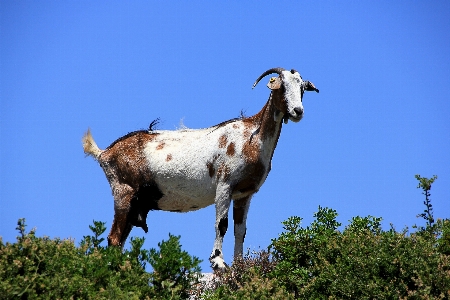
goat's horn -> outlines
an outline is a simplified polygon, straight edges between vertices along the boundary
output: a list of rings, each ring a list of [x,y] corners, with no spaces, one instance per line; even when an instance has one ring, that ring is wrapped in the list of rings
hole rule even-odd
[[[259,77],[254,83],[252,88],[255,88],[259,81],[266,76],[270,74],[276,73],[280,75],[281,75],[282,71],[286,71],[284,70],[286,69],[278,67],[280,68],[273,68],[266,71],[260,76]]]

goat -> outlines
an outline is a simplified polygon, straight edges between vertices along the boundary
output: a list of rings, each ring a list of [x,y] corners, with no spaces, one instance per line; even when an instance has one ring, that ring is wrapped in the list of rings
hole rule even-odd
[[[228,227],[228,212],[232,198],[235,242],[234,257],[242,256],[244,239],[246,232],[246,221],[251,199],[263,184],[271,168],[271,161],[282,127],[282,121],[287,124],[288,120],[299,122],[303,116],[302,98],[305,91],[319,91],[310,81],[303,81],[299,73],[295,70],[288,71],[282,68],[272,68],[263,73],[254,83],[253,88],[267,75],[276,73],[279,77],[272,77],[267,85],[271,90],[270,97],[262,109],[253,116],[229,120],[209,128],[193,130],[185,129],[170,131],[151,129],[132,132],[116,140],[104,150],[100,150],[88,129],[82,140],[84,152],[98,161],[108,180],[112,190],[115,214],[108,240],[108,245],[123,246],[133,226],[141,227],[147,234],[148,230],[146,222],[147,215],[150,210],[159,210],[175,212],[186,212],[200,209],[215,204],[216,217],[214,246],[209,260],[213,269],[221,269],[225,267],[222,250],[223,239]]]

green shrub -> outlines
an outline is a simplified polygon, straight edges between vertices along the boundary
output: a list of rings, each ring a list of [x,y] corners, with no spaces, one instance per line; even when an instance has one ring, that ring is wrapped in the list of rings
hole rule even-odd
[[[131,249],[123,251],[119,248],[100,246],[104,239],[100,237],[105,231],[105,223],[94,221],[94,225],[89,227],[94,235],[84,236],[79,247],[75,246],[72,240],[66,240],[43,238],[36,237],[34,228],[26,234],[24,219],[20,219],[17,228],[19,232],[16,243],[9,243],[3,244],[0,239],[0,299],[37,299],[41,298],[60,299],[76,298],[89,299],[171,299],[166,296],[175,293],[173,299],[186,299],[189,288],[185,281],[196,277],[200,271],[199,265],[200,261],[196,258],[191,258],[186,252],[182,251],[179,242],[179,237],[169,236],[169,240],[159,243],[160,251],[153,249],[143,251],[142,246],[144,242],[144,238],[131,238]],[[144,270],[147,263],[152,265],[156,272],[150,274]],[[162,262],[171,265],[161,277]]]
[[[382,230],[380,224],[381,218],[369,217],[363,218],[359,217],[353,218],[348,226],[341,232],[334,229],[340,224],[335,221],[336,214],[334,210],[320,208],[312,227],[300,228],[300,218],[293,217],[283,222],[285,231],[278,238],[273,240],[271,246],[276,265],[270,277],[279,281],[298,298],[303,299],[331,298],[338,299],[392,299],[416,297],[437,299],[450,297],[450,257],[438,249],[446,243],[437,243],[436,235],[425,235],[420,232],[408,234],[407,229],[397,233],[393,227],[387,231]],[[438,221],[435,231],[437,235],[441,235],[445,224],[448,233],[448,222]]]
[[[444,220],[438,220],[438,226],[442,229],[442,233],[439,237],[437,241],[438,245],[438,251],[443,254],[448,255],[450,255],[450,220],[446,219]]]
[[[159,251],[155,249],[150,249],[148,262],[150,262],[154,270],[151,276],[152,280],[151,282],[159,299],[185,299],[189,298],[191,286],[198,284],[201,274],[201,270],[199,266],[201,262],[197,257],[192,257],[186,252],[181,250],[181,246],[179,242],[181,236],[174,236],[169,234],[169,240],[158,243]]]
[[[398,233],[391,225],[390,230],[383,231],[381,227],[381,218],[372,217],[354,217],[341,232],[336,229],[341,225],[336,220],[337,214],[334,210],[320,207],[311,226],[304,228],[300,226],[301,218],[293,216],[283,223],[284,231],[277,239],[273,239],[270,248],[276,264],[269,277],[275,279],[298,298],[303,299],[331,298],[336,299],[384,299],[417,298],[450,299],[450,220],[434,220],[430,196],[430,189],[437,176],[428,179],[415,175],[425,196],[424,204],[426,208],[419,216],[427,221],[426,227],[419,227],[417,231],[409,234],[407,228]]]

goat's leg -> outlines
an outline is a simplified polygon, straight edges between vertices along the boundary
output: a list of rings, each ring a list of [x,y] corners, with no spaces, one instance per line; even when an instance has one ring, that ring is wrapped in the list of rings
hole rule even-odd
[[[210,258],[211,265],[213,269],[222,269],[226,267],[223,257],[222,249],[223,239],[228,227],[228,213],[230,205],[231,200],[231,196],[230,189],[228,185],[222,185],[217,188],[215,202],[216,216],[215,229],[216,235],[213,249]]]
[[[129,186],[124,184],[113,185],[114,207],[115,213],[113,223],[110,232],[108,236],[108,245],[118,246],[123,247],[128,236],[132,228],[132,224],[129,222],[128,217],[130,206],[131,200],[134,193],[133,189]]]
[[[251,196],[249,196],[244,198],[233,201],[233,209],[234,231],[235,238],[234,253],[234,258],[242,256],[243,250],[243,244],[246,232],[246,221],[249,208],[251,200]]]

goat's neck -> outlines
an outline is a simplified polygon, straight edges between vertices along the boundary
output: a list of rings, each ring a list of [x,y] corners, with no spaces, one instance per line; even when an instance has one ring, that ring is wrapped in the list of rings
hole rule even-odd
[[[279,93],[272,92],[267,102],[263,108],[259,112],[253,116],[248,118],[248,121],[250,121],[258,128],[252,133],[253,138],[257,137],[261,142],[261,146],[267,149],[271,152],[270,156],[272,156],[278,140],[281,131],[282,125],[282,116],[276,107],[274,103],[279,99],[274,97],[280,97]]]

